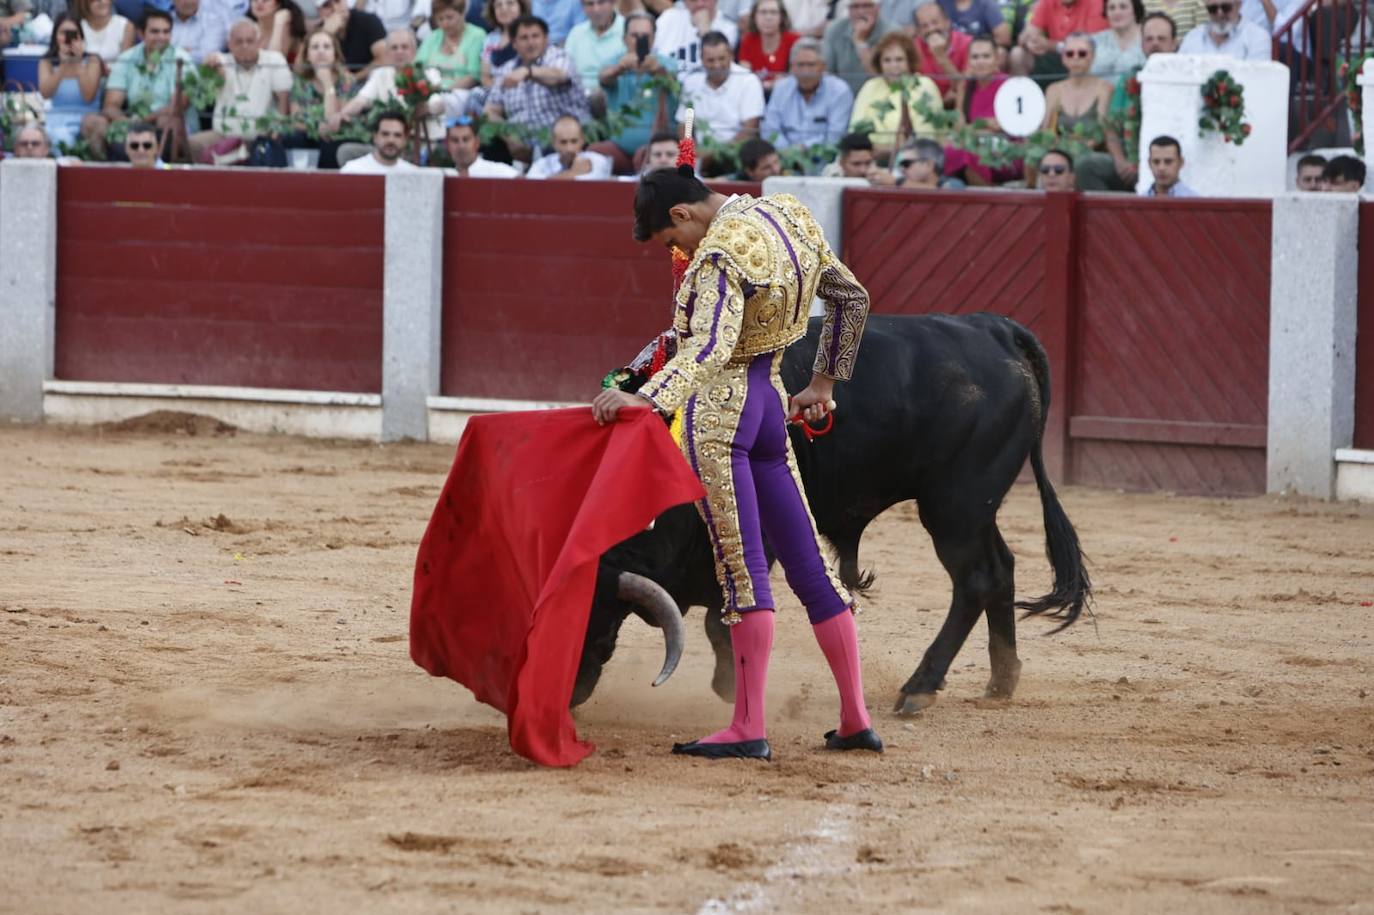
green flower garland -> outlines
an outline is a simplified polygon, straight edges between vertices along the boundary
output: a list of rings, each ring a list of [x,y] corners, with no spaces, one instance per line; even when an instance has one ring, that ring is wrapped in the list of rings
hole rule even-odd
[[[1251,125],[1245,121],[1244,90],[1226,70],[1216,70],[1202,88],[1203,110],[1199,122],[1200,133],[1215,132],[1221,134],[1224,142],[1240,146],[1251,133]]]

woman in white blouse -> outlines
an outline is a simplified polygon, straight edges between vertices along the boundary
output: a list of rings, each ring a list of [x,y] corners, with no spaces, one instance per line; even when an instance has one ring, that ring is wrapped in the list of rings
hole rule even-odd
[[[113,0],[76,0],[73,8],[80,21],[85,43],[86,53],[98,56],[107,68],[125,50],[133,46],[135,42],[135,29],[133,23],[114,11]]]

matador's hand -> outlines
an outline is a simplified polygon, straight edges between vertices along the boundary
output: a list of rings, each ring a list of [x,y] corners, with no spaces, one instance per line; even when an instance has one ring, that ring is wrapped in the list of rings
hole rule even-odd
[[[816,373],[808,386],[790,399],[788,410],[788,418],[796,417],[800,412],[803,419],[809,423],[818,421],[834,410],[833,391],[834,380],[827,376]]]
[[[616,421],[619,410],[626,407],[651,407],[652,403],[646,398],[624,392],[616,388],[608,388],[601,391],[592,402],[592,410],[594,419],[601,425]]]

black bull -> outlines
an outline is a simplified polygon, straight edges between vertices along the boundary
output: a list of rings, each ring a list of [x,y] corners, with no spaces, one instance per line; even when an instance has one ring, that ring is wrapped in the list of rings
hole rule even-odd
[[[1041,440],[1050,399],[1048,364],[1043,348],[1031,333],[1008,318],[987,314],[964,316],[871,316],[851,382],[836,385],[834,431],[809,443],[796,428],[792,433],[799,469],[818,529],[836,548],[840,578],[851,588],[866,589],[873,576],[860,574],[857,560],[860,538],[867,525],[889,506],[912,499],[954,586],[950,608],[941,629],[896,700],[896,711],[913,712],[932,704],[952,662],[981,613],[987,612],[991,674],[987,695],[1008,698],[1017,686],[1021,665],[1016,652],[1015,609],[1062,614],[1062,628],[1076,620],[1092,594],[1078,539],[1044,471]],[[666,511],[650,529],[614,547],[603,556],[572,704],[588,699],[614,649],[620,625],[631,612],[654,619],[617,584],[622,571],[641,575],[661,585],[683,613],[693,605],[707,608],[706,629],[717,658],[712,688],[723,698],[733,699],[733,672],[728,630],[721,621],[722,593],[716,581],[706,529],[693,505]],[[999,506],[1029,456],[1039,492],[1054,583],[1051,593],[1029,602],[1014,602],[1013,557],[995,522]],[[794,393],[809,382],[820,324],[813,318],[807,336],[787,350],[781,367],[784,383]]]

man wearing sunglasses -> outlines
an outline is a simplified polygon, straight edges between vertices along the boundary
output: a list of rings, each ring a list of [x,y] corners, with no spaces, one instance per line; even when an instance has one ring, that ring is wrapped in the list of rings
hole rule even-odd
[[[158,136],[153,124],[145,122],[139,122],[129,127],[124,144],[125,153],[132,168],[141,169],[167,168],[166,164],[160,161],[158,155]]]
[[[50,157],[51,149],[48,138],[43,128],[36,125],[27,125],[19,130],[14,142],[14,157],[19,158],[25,158],[42,159]]]
[[[1271,60],[1271,36],[1264,30],[1241,19],[1240,0],[1208,0],[1205,5],[1209,21],[1194,28],[1184,39],[1179,48],[1179,53],[1223,56],[1244,60]]]
[[[1037,185],[1040,190],[1047,192],[1072,192],[1076,190],[1073,160],[1068,153],[1057,149],[1051,149],[1043,155],[1039,164]]]

